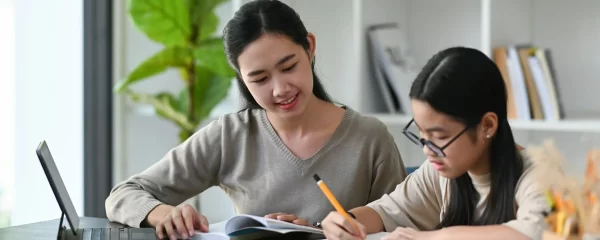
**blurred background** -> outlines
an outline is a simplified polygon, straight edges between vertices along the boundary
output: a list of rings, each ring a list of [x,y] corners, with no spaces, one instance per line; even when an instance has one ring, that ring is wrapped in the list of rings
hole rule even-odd
[[[80,216],[105,217],[104,200],[113,186],[150,166],[202,125],[218,116],[238,110],[241,104],[231,70],[227,67],[219,37],[226,22],[246,0],[207,1],[205,6],[194,12],[183,0],[146,1],[76,0],[0,0],[0,187],[0,227],[11,226],[59,218],[60,211],[35,153],[36,146],[43,140],[47,141],[77,211]],[[506,81],[509,94],[509,114],[517,142],[526,146],[552,139],[566,158],[565,169],[572,174],[583,174],[588,150],[600,146],[600,103],[597,99],[600,71],[600,1],[589,0],[284,0],[299,12],[309,31],[315,33],[317,41],[316,68],[326,88],[336,100],[360,112],[378,117],[389,127],[408,167],[417,167],[423,162],[422,150],[403,137],[401,130],[411,119],[407,105],[408,86],[420,68],[431,55],[447,47],[460,45],[479,49],[496,62]],[[235,213],[230,201],[217,186],[188,201],[213,222],[222,221]],[[189,47],[180,47],[194,31],[199,37]],[[180,61],[181,57],[192,57],[199,65],[191,67]],[[190,73],[207,72],[200,77],[189,79]]]

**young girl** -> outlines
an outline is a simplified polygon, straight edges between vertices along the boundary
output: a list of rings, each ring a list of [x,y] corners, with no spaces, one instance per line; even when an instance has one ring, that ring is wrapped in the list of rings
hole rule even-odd
[[[154,226],[159,237],[179,235],[186,239],[196,230],[207,231],[207,220],[188,205],[180,205],[184,200],[201,193],[211,186],[219,186],[230,196],[238,213],[271,217],[306,225],[321,220],[334,208],[316,185],[312,176],[316,173],[322,177],[344,206],[353,207],[362,206],[392,191],[406,176],[405,168],[393,138],[383,123],[374,118],[364,116],[345,106],[339,107],[335,105],[325,91],[314,70],[316,38],[306,30],[299,16],[289,7],[279,1],[259,0],[244,4],[227,24],[223,37],[227,57],[237,73],[237,80],[242,96],[248,104],[247,108],[236,113],[228,114],[208,124],[187,140],[167,153],[164,158],[146,170],[115,186],[106,202],[107,217],[111,220],[135,227]]]
[[[422,148],[427,160],[391,193],[363,207],[355,208],[349,211],[358,222],[358,231],[340,214],[333,212],[321,223],[328,239],[359,239],[369,233],[385,231],[391,232],[386,239],[512,239],[540,239],[545,226],[544,213],[550,210],[541,185],[536,180],[535,166],[527,159],[523,149],[516,145],[507,118],[507,94],[503,79],[494,62],[477,50],[461,47],[453,47],[440,52],[430,59],[412,85],[410,92],[412,102],[413,118],[404,129],[404,134],[413,142]]]

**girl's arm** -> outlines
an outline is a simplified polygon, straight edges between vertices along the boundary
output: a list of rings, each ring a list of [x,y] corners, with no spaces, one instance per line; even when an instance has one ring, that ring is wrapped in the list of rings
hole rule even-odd
[[[425,162],[414,172],[406,177],[405,181],[397,185],[394,191],[388,194],[384,194],[381,198],[362,207],[351,209],[349,212],[355,215],[359,232],[355,230],[353,224],[337,212],[332,212],[323,220],[322,225],[325,235],[329,239],[351,239],[368,234],[385,231],[390,232],[399,227],[408,227],[421,230],[430,230],[439,224],[439,219],[442,201],[441,192],[438,175],[429,162]]]
[[[526,235],[510,227],[503,225],[493,225],[489,226],[457,226],[445,228],[439,231],[441,236],[439,239],[450,240],[472,240],[470,239],[477,240],[481,239],[492,240],[496,240],[494,239],[503,240],[509,239],[514,240],[526,240],[533,239]],[[537,239],[542,239],[540,238],[534,238]]]
[[[348,212],[353,213],[357,221],[361,223],[366,229],[366,232],[369,233],[384,232],[384,224],[382,219],[376,211],[369,207],[364,206],[353,209]]]
[[[368,233],[386,231],[391,232],[398,227],[409,227],[422,230],[429,230],[434,228],[439,222],[442,200],[439,178],[436,171],[429,162],[425,162],[414,172],[406,177],[404,181],[396,186],[395,190],[388,194],[384,194],[381,198],[362,207],[351,210],[350,212],[356,215],[359,222],[368,228]]]

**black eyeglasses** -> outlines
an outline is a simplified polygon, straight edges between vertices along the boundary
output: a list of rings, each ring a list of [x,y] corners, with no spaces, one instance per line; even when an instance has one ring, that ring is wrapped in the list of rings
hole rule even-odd
[[[469,125],[447,143],[444,146],[440,147],[438,146],[434,143],[426,139],[421,138],[419,137],[415,134],[409,131],[408,130],[409,126],[414,122],[414,119],[410,119],[412,120],[405,126],[403,130],[403,134],[408,137],[409,140],[421,147],[426,146],[432,151],[441,157],[446,157],[445,153],[442,151],[446,148],[459,137],[465,132],[469,129]]]

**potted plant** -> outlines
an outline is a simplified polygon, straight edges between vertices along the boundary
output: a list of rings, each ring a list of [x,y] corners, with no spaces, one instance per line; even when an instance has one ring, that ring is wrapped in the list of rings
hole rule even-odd
[[[161,44],[163,48],[142,62],[114,87],[116,93],[128,95],[135,103],[143,103],[152,105],[157,115],[176,124],[179,129],[179,138],[181,142],[190,137],[197,129],[200,123],[208,117],[212,109],[225,98],[235,73],[228,63],[225,55],[221,36],[213,36],[218,26],[219,19],[214,10],[219,5],[229,0],[164,0],[160,1],[140,0],[129,0],[127,8],[129,16],[135,27],[144,33],[151,40]],[[163,72],[168,69],[177,69],[186,86],[177,93],[161,92],[154,94],[135,92],[130,89],[131,85]]]

